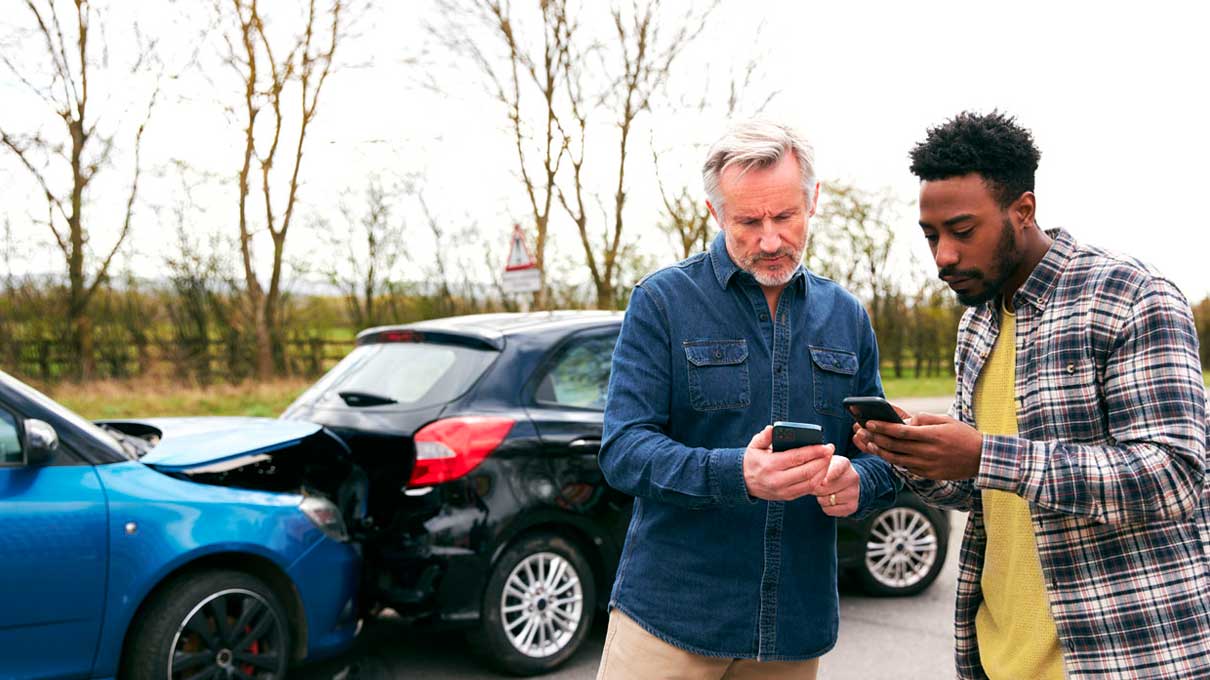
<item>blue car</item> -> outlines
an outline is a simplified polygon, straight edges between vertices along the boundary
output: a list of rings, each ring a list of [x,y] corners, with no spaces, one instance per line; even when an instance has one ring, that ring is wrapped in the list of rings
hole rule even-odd
[[[356,545],[349,543],[343,517],[363,511],[364,485],[348,461],[348,447],[320,426],[305,422],[242,418],[161,419],[91,423],[0,371],[0,678],[215,678],[282,678],[291,664],[340,652],[351,644],[360,625],[356,599],[362,562]]]

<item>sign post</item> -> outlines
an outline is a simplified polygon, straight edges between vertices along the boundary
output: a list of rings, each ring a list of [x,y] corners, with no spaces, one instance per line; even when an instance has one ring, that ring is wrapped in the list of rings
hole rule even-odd
[[[514,224],[514,229],[511,236],[509,252],[502,280],[502,286],[505,293],[510,294],[519,294],[522,307],[524,311],[529,311],[528,294],[538,291],[541,286],[541,275],[535,259],[526,244],[524,233],[519,224]]]

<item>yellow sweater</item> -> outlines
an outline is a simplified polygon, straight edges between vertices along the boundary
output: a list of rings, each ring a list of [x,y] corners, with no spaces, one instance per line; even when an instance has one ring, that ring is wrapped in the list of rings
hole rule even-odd
[[[979,652],[984,670],[992,680],[1061,680],[1065,677],[1057,633],[1051,614],[1027,501],[1012,493],[985,489],[982,493],[983,515],[987,540],[981,582],[983,597],[975,622]],[[1014,435],[1018,433],[1015,406],[1015,317],[1003,311],[1000,335],[976,383],[974,405],[977,430],[987,434]]]

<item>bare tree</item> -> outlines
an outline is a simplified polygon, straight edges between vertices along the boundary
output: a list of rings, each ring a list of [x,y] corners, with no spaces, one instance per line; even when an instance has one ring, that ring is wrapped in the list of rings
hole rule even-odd
[[[687,186],[682,186],[678,194],[672,195],[656,174],[664,209],[660,227],[674,236],[679,247],[678,255],[684,259],[696,252],[702,252],[708,249],[711,230],[711,215],[703,200],[690,191]]]
[[[284,365],[284,347],[279,318],[282,295],[283,253],[298,202],[300,178],[308,132],[315,119],[322,91],[333,66],[333,58],[342,39],[346,10],[344,0],[330,0],[321,8],[316,0],[307,3],[300,33],[295,34],[278,26],[269,27],[258,0],[216,0],[216,9],[224,25],[225,61],[238,75],[242,84],[244,139],[238,182],[238,225],[246,298],[257,344],[256,372],[261,379],[270,376],[277,366]],[[259,229],[265,229],[272,242],[272,261],[267,288],[262,283],[254,263],[253,238]],[[284,164],[284,179],[274,172],[279,160]],[[292,108],[286,97],[297,96]]]
[[[0,123],[0,142],[38,185],[46,202],[43,221],[65,261],[68,281],[66,307],[73,349],[78,363],[78,377],[89,378],[96,372],[89,307],[99,286],[106,282],[113,259],[132,229],[142,169],[141,149],[144,132],[154,109],[159,90],[157,86],[147,99],[137,124],[130,130],[120,124],[121,115],[104,119],[91,108],[98,93],[90,90],[95,69],[107,69],[108,51],[103,39],[93,42],[94,32],[103,37],[105,32],[88,0],[74,0],[66,12],[58,0],[26,0],[26,7],[35,27],[32,34],[41,45],[41,56],[49,61],[49,73],[40,73],[37,65],[18,62],[6,51],[0,55],[4,67],[44,104],[48,119],[31,131],[19,131]],[[114,147],[119,145],[129,150],[132,159],[123,209],[114,220],[91,219],[88,191],[98,176],[121,172]],[[159,66],[154,42],[146,40],[135,25],[136,56],[130,68],[131,75]],[[98,225],[108,222],[118,229],[109,247],[93,248]],[[27,52],[13,49],[12,55]]]
[[[396,266],[403,252],[403,239],[406,229],[402,221],[393,219],[394,207],[380,179],[372,178],[366,190],[364,210],[359,217],[351,207],[343,206],[340,211],[344,219],[344,230],[335,230],[325,223],[320,224],[328,230],[330,252],[344,252],[343,261],[332,259],[326,273],[330,282],[341,290],[352,321],[357,328],[364,328],[386,322],[382,297],[391,289]]]
[[[515,16],[510,0],[438,0],[439,10],[447,23],[429,26],[429,34],[457,55],[474,64],[488,84],[491,94],[504,108],[516,155],[517,168],[535,230],[535,258],[541,277],[541,287],[534,297],[537,307],[545,307],[547,298],[546,256],[550,218],[563,151],[567,143],[560,128],[558,112],[562,101],[562,75],[566,69],[572,43],[579,28],[567,10],[567,0],[544,0],[540,8],[541,41],[520,34],[520,27],[528,23]],[[530,128],[531,111],[536,114],[537,128]]]
[[[664,26],[660,0],[634,0],[628,10],[616,5],[611,9],[614,43],[605,49],[607,88],[597,101],[611,113],[618,132],[616,159],[616,181],[611,203],[604,220],[609,223],[595,244],[589,225],[590,217],[585,206],[586,193],[584,167],[590,102],[586,96],[586,70],[582,68],[583,58],[569,58],[563,63],[566,82],[577,149],[566,147],[572,176],[570,191],[559,190],[560,203],[577,227],[587,266],[597,293],[597,305],[603,309],[616,306],[620,251],[623,247],[624,210],[627,198],[626,174],[629,158],[631,137],[637,117],[650,109],[652,98],[667,82],[674,62],[688,44],[699,35],[715,5],[709,5],[703,10],[691,8],[670,25]],[[610,55],[615,61],[609,65]]]

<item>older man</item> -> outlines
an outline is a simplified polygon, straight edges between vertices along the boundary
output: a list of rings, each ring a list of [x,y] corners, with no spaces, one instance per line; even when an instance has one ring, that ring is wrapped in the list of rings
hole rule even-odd
[[[614,355],[600,463],[610,484],[637,497],[611,600],[612,613],[598,678],[668,678],[815,677],[819,657],[835,645],[838,625],[834,517],[867,513],[893,503],[896,487],[889,465],[854,448],[844,396],[882,394],[875,337],[861,303],[833,282],[808,272],[801,263],[818,194],[811,146],[784,125],[751,120],[732,129],[711,148],[703,171],[709,210],[723,230],[708,251],[651,274],[635,287]],[[821,425],[826,444],[772,453],[770,424],[783,419]]]

